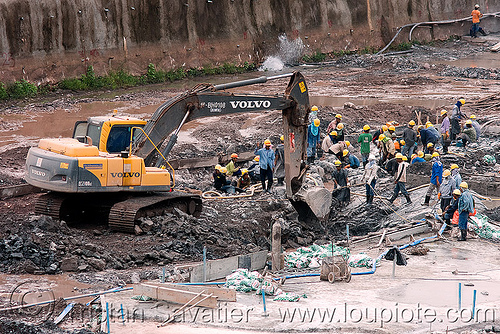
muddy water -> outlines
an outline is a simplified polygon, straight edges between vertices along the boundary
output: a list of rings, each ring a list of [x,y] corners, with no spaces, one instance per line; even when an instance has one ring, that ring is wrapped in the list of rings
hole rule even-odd
[[[13,299],[17,299],[22,294],[24,303],[33,303],[57,298],[68,297],[88,293],[87,290],[93,286],[86,284],[74,280],[65,274],[57,275],[16,275],[0,274],[0,283],[1,289],[0,296],[3,299],[9,299],[14,291]],[[16,289],[17,285],[20,287]],[[92,299],[90,297],[86,299]],[[22,282],[23,284],[19,286]]]
[[[483,53],[479,53],[470,57],[460,59],[452,60],[442,60],[434,62],[434,63],[454,66],[464,68],[472,67],[473,68],[480,68],[495,69],[500,68],[500,53],[487,52]]]

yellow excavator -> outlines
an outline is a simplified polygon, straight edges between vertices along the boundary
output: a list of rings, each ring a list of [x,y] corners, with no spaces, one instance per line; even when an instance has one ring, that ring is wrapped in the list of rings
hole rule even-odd
[[[305,78],[298,72],[269,77],[264,77],[217,85],[201,84],[182,94],[170,99],[160,106],[148,121],[117,115],[93,117],[76,123],[72,138],[57,138],[41,139],[38,146],[29,150],[26,162],[26,180],[29,184],[50,191],[40,197],[35,206],[36,213],[67,221],[74,221],[84,217],[88,219],[106,217],[111,228],[122,231],[133,232],[136,221],[142,217],[160,215],[176,207],[189,214],[199,216],[203,207],[200,195],[174,190],[173,169],[168,170],[166,158],[176,142],[179,131],[185,123],[198,118],[245,112],[260,112],[268,110],[282,110],[285,141],[285,167],[287,196],[291,198],[300,189],[306,170],[305,159],[309,97]],[[271,96],[236,94],[226,91],[232,88],[262,83],[288,77],[289,82],[284,94]],[[169,135],[169,140],[166,145],[162,145]]]

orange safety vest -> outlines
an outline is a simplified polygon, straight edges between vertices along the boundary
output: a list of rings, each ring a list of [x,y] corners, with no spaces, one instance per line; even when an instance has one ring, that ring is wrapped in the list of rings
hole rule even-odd
[[[471,12],[472,18],[472,22],[475,23],[479,23],[480,21],[480,17],[482,17],[482,15],[479,10],[474,10]]]

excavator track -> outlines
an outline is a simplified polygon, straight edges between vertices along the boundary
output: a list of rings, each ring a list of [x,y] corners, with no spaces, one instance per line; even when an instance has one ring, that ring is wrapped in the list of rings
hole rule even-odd
[[[167,212],[171,212],[175,208],[194,216],[198,218],[201,213],[202,203],[200,196],[184,193],[172,192],[159,195],[155,195],[144,197],[136,197],[125,200],[115,204],[110,211],[108,225],[114,230],[126,232],[134,232],[136,221],[141,218],[161,215]]]
[[[97,221],[108,222],[109,227],[114,230],[125,232],[134,233],[136,221],[140,218],[161,215],[167,212],[172,212],[175,207],[186,213],[197,217],[201,214],[202,208],[202,201],[199,195],[186,193],[176,192],[149,194],[137,194],[133,195],[129,194],[98,194],[66,194],[53,192],[40,196],[35,205],[35,213],[52,217],[54,219],[63,220],[70,223],[80,223],[88,220],[92,222]]]
[[[55,219],[61,219],[60,214],[60,210],[63,204],[65,197],[61,195],[49,193],[50,194],[45,194],[40,196],[35,204],[35,214],[44,215],[49,216]]]

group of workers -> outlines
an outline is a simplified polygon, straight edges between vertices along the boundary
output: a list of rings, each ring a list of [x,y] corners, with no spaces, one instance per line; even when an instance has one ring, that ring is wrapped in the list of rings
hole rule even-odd
[[[409,164],[431,162],[432,166],[430,182],[423,205],[429,205],[431,196],[436,192],[440,200],[444,219],[447,224],[457,215],[459,228],[461,232],[460,240],[466,240],[468,215],[474,213],[474,202],[466,182],[462,182],[457,163],[445,170],[435,146],[442,145],[443,154],[448,153],[448,147],[453,144],[464,146],[476,142],[480,135],[480,127],[474,114],[468,118],[461,110],[466,101],[461,97],[453,107],[450,117],[445,109],[440,112],[441,122],[439,129],[430,122],[417,126],[414,120],[409,121],[399,140],[396,131],[396,122],[385,124],[371,134],[369,125],[364,125],[362,133],[358,136],[361,158],[364,170],[362,180],[366,188],[366,204],[372,204],[375,196],[375,188],[379,169],[383,168],[394,177],[393,195],[387,200],[392,204],[401,192],[408,203],[413,203],[406,188],[407,171]],[[330,154],[335,156],[334,169],[332,176],[335,188],[332,194],[339,202],[342,207],[350,202],[350,186],[347,168],[357,169],[361,166],[360,160],[350,151],[351,143],[345,139],[346,131],[341,114],[336,114],[334,119],[328,124],[326,135],[321,140],[320,123],[317,106],[312,106],[307,131],[307,163],[312,164],[318,158]],[[258,143],[254,152],[256,156],[247,169],[235,166],[239,156],[233,152],[230,162],[224,167],[217,165],[213,175],[215,189],[229,193],[242,192],[254,181],[260,180],[264,192],[270,193],[273,183],[273,177],[277,177],[279,186],[284,182],[284,136],[281,136],[281,143],[274,149],[269,139],[265,140],[262,146]],[[370,145],[376,145],[380,157],[378,161]],[[422,146],[422,150],[418,150],[419,142]],[[236,177],[233,181],[227,178]],[[464,120],[465,126],[460,127]]]
[[[213,175],[215,189],[232,195],[238,192],[245,192],[252,183],[260,180],[263,192],[270,193],[273,183],[273,178],[276,177],[278,181],[278,185],[283,185],[285,177],[284,162],[284,136],[282,135],[280,139],[281,142],[274,149],[269,139],[265,140],[262,146],[259,143],[254,151],[255,157],[249,164],[247,168],[242,168],[236,165],[239,157],[237,153],[231,154],[231,159],[226,166],[216,165]]]
[[[450,116],[446,110],[440,111],[441,123],[439,127],[429,122],[424,125],[417,125],[415,121],[409,121],[400,138],[396,133],[396,123],[392,122],[384,125],[372,133],[369,125],[364,125],[362,133],[358,136],[361,158],[364,170],[362,180],[366,188],[366,204],[372,204],[375,196],[375,189],[379,167],[383,168],[393,177],[394,187],[392,196],[387,200],[392,204],[400,193],[406,198],[407,203],[412,203],[410,196],[406,188],[407,172],[409,164],[431,162],[432,166],[430,183],[423,204],[428,206],[432,195],[435,191],[441,201],[441,209],[445,220],[448,226],[456,213],[461,234],[459,240],[465,240],[467,232],[467,217],[474,212],[474,202],[466,182],[462,182],[457,164],[452,164],[449,169],[444,170],[436,146],[442,146],[443,154],[447,154],[449,145],[466,146],[477,141],[480,135],[480,127],[474,114],[468,118],[460,109],[465,103],[464,99],[460,98],[453,107]],[[308,163],[314,162],[318,148],[322,148],[323,153],[335,155],[335,169],[332,173],[332,178],[335,185],[333,195],[340,203],[342,207],[350,202],[349,180],[347,168],[356,168],[360,167],[359,159],[349,151],[350,143],[345,137],[345,126],[342,122],[342,115],[337,114],[332,122],[327,126],[327,133],[321,142],[319,132],[320,121],[317,117],[311,120],[308,131]],[[377,147],[380,159],[377,159],[371,148],[372,143]],[[422,150],[418,150],[418,144],[422,145]]]

